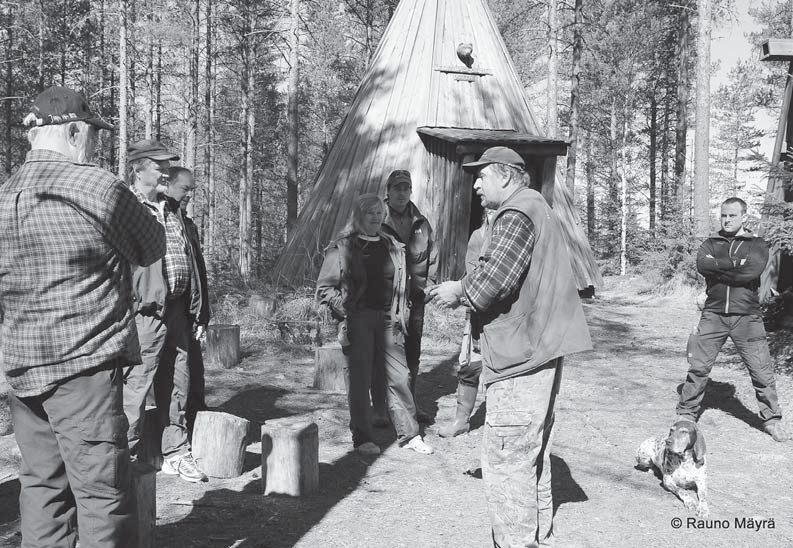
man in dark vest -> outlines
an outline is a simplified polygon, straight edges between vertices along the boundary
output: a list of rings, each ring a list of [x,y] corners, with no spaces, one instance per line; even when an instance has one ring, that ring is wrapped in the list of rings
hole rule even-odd
[[[499,548],[532,547],[548,544],[551,539],[553,510],[550,459],[554,418],[554,406],[560,383],[563,356],[592,348],[559,220],[540,194],[528,187],[530,180],[521,155],[506,147],[494,147],[485,151],[477,162],[464,164],[465,170],[477,173],[474,187],[484,207],[495,210],[478,268],[458,281],[447,281],[430,290],[429,295],[443,306],[454,308],[461,305],[468,307],[476,318],[480,337],[487,410],[483,436],[482,469],[491,521],[494,546]]]

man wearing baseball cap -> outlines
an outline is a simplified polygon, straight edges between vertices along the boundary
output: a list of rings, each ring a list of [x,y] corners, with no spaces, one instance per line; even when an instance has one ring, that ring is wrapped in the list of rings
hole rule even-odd
[[[130,265],[152,265],[165,254],[165,230],[117,177],[91,163],[98,129],[113,128],[94,113],[83,96],[69,88],[54,86],[39,94],[24,120],[31,148],[22,167],[0,188],[0,324],[2,332],[3,369],[12,388],[11,409],[16,439],[22,455],[19,481],[22,546],[74,546],[78,532],[82,546],[109,548],[136,545],[137,531],[122,396],[122,369],[141,360],[131,305]]]
[[[437,251],[434,245],[432,225],[411,200],[412,190],[412,177],[408,170],[393,170],[387,181],[387,210],[382,229],[405,245],[407,266],[411,277],[410,299],[411,305],[408,323],[408,332],[405,337],[405,351],[410,377],[410,387],[416,407],[416,418],[418,422],[425,423],[430,421],[430,417],[422,411],[416,399],[416,381],[420,365],[421,343],[423,333],[425,298],[424,291],[427,286],[428,280],[434,282],[436,273]],[[376,426],[387,425],[386,415],[383,411],[385,402],[374,401],[375,413],[374,420]]]
[[[446,307],[466,306],[475,317],[480,342],[487,402],[483,441],[482,468],[495,547],[547,545],[552,534],[551,449],[555,399],[560,386],[563,355],[591,349],[591,343],[558,218],[538,192],[528,188],[530,180],[523,157],[508,147],[493,147],[485,151],[478,161],[464,164],[465,170],[476,174],[474,187],[484,207],[495,210],[482,249],[480,266],[457,281],[444,282],[430,291],[430,296]]]
[[[198,467],[192,455],[188,438],[186,407],[190,383],[188,357],[190,328],[188,313],[193,262],[184,225],[180,215],[178,203],[172,202],[160,190],[165,188],[171,161],[180,158],[158,140],[148,139],[131,144],[128,149],[129,173],[133,192],[166,229],[167,250],[163,260],[145,268],[136,269],[133,273],[133,285],[136,309],[135,317],[141,349],[142,365],[129,369],[125,380],[124,405],[129,423],[128,443],[133,456],[138,455],[145,408],[147,404],[155,403],[164,427],[161,440],[161,449],[163,457],[162,472],[193,482],[205,481],[207,477]]]

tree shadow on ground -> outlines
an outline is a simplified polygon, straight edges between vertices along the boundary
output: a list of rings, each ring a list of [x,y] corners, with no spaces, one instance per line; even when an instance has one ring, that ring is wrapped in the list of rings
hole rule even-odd
[[[763,431],[763,425],[762,421],[756,413],[746,407],[740,399],[736,397],[736,390],[734,384],[709,379],[702,402],[699,416],[700,418],[706,409],[718,409],[744,422],[753,428]],[[677,387],[678,394],[681,392],[682,384]]]
[[[240,491],[221,489],[206,492],[201,498],[189,504],[192,508],[187,516],[176,522],[156,527],[156,545],[186,548],[226,548],[232,545],[236,548],[291,548],[312,528],[317,525],[334,506],[361,486],[361,482],[374,458],[365,458],[351,451],[332,464],[321,463],[319,471],[319,490],[315,493],[299,497],[276,495],[263,496],[261,480],[251,481]]]

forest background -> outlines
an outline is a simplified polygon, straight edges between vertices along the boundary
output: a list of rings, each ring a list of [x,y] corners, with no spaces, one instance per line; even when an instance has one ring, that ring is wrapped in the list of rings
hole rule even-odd
[[[1,0],[0,9],[0,167],[8,177],[22,164],[28,147],[21,121],[36,94],[53,83],[83,91],[97,111],[117,128],[100,136],[97,163],[124,177],[127,143],[154,136],[179,152],[182,165],[194,170],[199,186],[190,207],[200,231],[215,294],[229,287],[260,289],[270,283],[269,276],[291,230],[398,0]],[[727,0],[487,0],[528,94],[548,136],[571,140],[566,183],[573,189],[584,227],[603,274],[647,273],[663,283],[695,280],[693,258],[699,237],[717,225],[713,207],[732,194],[755,204],[763,203],[769,163],[759,144],[774,133],[787,73],[786,62],[759,62],[760,45],[765,39],[793,37],[793,0],[748,2]],[[757,32],[745,35],[751,45],[730,68],[711,62],[711,37],[749,15]],[[294,280],[294,289],[311,285],[311,280]]]

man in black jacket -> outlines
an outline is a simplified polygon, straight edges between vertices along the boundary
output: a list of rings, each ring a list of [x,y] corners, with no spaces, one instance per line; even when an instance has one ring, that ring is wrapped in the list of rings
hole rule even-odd
[[[188,353],[188,364],[190,375],[190,382],[186,406],[186,417],[188,429],[191,433],[197,412],[208,409],[205,400],[205,374],[200,342],[210,319],[207,273],[197,226],[187,214],[187,207],[190,202],[196,185],[193,173],[185,167],[171,166],[169,172],[168,186],[165,194],[176,203],[181,215],[193,261],[194,270],[188,314],[191,326]]]
[[[707,280],[707,295],[699,325],[689,338],[687,348],[689,370],[681,392],[676,414],[695,421],[698,417],[709,374],[724,342],[730,337],[738,350],[749,372],[755,390],[764,429],[776,441],[782,442],[790,439],[790,435],[781,424],[782,412],[779,406],[774,373],[770,358],[758,295],[760,277],[768,260],[768,249],[764,240],[743,229],[748,207],[743,200],[733,197],[724,201],[721,206],[721,231],[710,236],[699,249],[696,268]]]

